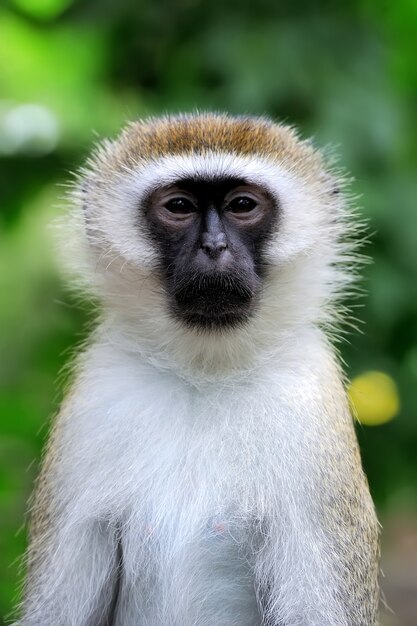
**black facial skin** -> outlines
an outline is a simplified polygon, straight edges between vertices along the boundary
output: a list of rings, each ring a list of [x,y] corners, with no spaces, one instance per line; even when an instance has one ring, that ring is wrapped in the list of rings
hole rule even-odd
[[[263,258],[265,244],[273,232],[277,222],[278,209],[274,200],[264,189],[240,179],[223,178],[214,180],[184,179],[151,193],[145,201],[145,213],[150,235],[160,254],[160,268],[163,282],[168,294],[172,314],[183,323],[198,329],[215,331],[241,324],[248,320],[256,307],[267,266]]]

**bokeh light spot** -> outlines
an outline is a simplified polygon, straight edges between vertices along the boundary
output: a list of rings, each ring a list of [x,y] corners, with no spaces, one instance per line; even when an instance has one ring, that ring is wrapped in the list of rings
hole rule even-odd
[[[376,371],[369,371],[353,379],[348,389],[348,394],[353,410],[355,416],[361,424],[371,426],[383,424],[391,420],[398,414],[400,407],[400,401],[397,386],[393,379],[385,373]]]
[[[0,111],[0,154],[12,154],[21,153],[35,155],[42,155],[47,154],[54,150],[59,140],[59,127],[58,122],[53,112],[43,106],[36,104],[22,104]]]
[[[13,0],[13,4],[23,12],[38,19],[51,19],[56,17],[72,4],[72,0]]]

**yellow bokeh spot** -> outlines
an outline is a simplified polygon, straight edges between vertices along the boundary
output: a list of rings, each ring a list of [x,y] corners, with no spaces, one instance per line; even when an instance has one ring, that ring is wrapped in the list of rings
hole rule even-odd
[[[386,374],[376,371],[369,371],[353,379],[348,389],[348,394],[353,409],[353,413],[360,423],[370,426],[383,424],[389,421],[396,416],[400,408],[400,401],[397,386],[392,378]]]

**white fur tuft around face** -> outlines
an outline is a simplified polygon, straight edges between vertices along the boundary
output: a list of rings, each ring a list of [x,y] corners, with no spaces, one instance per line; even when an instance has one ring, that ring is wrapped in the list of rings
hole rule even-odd
[[[351,237],[357,225],[344,198],[331,192],[335,181],[324,170],[318,180],[310,181],[286,165],[264,157],[226,153],[206,153],[198,155],[172,155],[119,170],[100,178],[96,171],[85,179],[90,180],[86,192],[75,192],[78,222],[77,243],[83,242],[81,250],[71,254],[77,261],[88,256],[87,261],[78,273],[84,286],[105,302],[104,312],[111,325],[122,329],[131,350],[136,349],[161,365],[190,371],[193,378],[198,371],[203,375],[210,375],[210,369],[223,377],[223,365],[227,369],[242,368],[280,347],[280,343],[307,325],[326,325],[329,329],[333,322],[338,322],[334,303],[353,282],[352,260],[355,252]],[[152,190],[187,177],[215,178],[226,176],[240,177],[264,187],[277,201],[279,216],[277,232],[266,253],[270,268],[259,307],[251,323],[239,330],[207,338],[204,334],[184,329],[169,316],[164,290],[155,275],[156,251],[143,226],[143,198]]]

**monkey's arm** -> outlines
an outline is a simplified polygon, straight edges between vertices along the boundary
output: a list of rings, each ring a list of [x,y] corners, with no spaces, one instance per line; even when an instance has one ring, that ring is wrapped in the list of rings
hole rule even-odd
[[[334,384],[321,389],[319,398],[308,396],[305,388],[307,418],[303,417],[300,406],[293,416],[294,422],[289,426],[293,431],[293,439],[287,452],[291,459],[280,466],[280,479],[285,494],[280,511],[266,516],[261,530],[262,546],[257,556],[256,571],[259,600],[264,616],[265,624],[269,626],[291,626],[296,623],[311,626],[377,626],[379,597],[378,584],[379,560],[378,525],[367,482],[363,472],[353,423],[339,375],[331,372]],[[293,390],[299,404],[302,396]]]
[[[27,558],[27,576],[19,626],[104,626],[111,623],[110,618],[117,585],[118,548],[115,530],[98,513],[96,517],[88,508],[84,479],[77,479],[83,475],[83,471],[77,471],[77,466],[84,463],[83,458],[69,458],[71,447],[68,440],[68,426],[71,422],[72,402],[68,402],[61,412],[51,436],[33,500],[31,516],[29,548]]]

